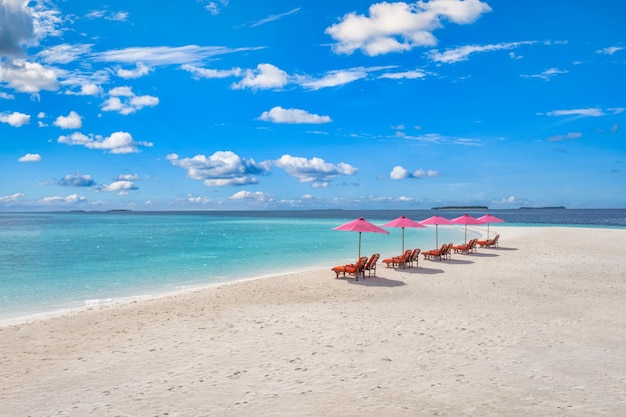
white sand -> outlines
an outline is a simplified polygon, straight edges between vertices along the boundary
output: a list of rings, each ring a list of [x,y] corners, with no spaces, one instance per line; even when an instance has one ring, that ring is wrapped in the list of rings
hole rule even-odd
[[[172,296],[94,308],[47,319],[0,327],[0,415],[13,417],[70,416],[542,416],[617,416],[626,414],[626,230],[567,228],[517,228],[498,225],[492,228],[501,234],[501,246],[445,261],[420,261],[420,267],[405,271],[388,269],[379,263],[378,278],[358,281],[334,278],[331,260],[328,269],[251,281]]]

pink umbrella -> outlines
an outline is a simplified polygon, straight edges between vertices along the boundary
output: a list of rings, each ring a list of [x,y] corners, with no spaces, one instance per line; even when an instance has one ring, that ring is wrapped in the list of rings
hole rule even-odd
[[[404,253],[404,231],[405,227],[418,228],[425,228],[425,226],[415,221],[408,218],[403,215],[403,216],[397,218],[389,222],[382,225],[382,227],[402,227],[402,253]]]
[[[477,219],[467,214],[463,214],[463,215],[458,217],[451,220],[454,224],[464,224],[465,226],[465,243],[467,243],[467,225],[470,224],[474,225],[479,224],[483,224],[485,223],[481,220]]]
[[[332,230],[359,232],[359,259],[361,256],[361,232],[371,232],[378,233],[389,234],[389,232],[373,224],[362,217],[336,227]]]
[[[439,224],[448,225],[454,224],[448,219],[438,215],[436,215],[424,220],[418,222],[424,225],[432,225],[432,224],[436,225],[436,248],[438,248],[439,247],[438,242],[438,226]]]
[[[489,223],[500,223],[505,222],[505,221],[499,218],[489,214],[487,214],[478,218],[479,221],[480,219],[483,223],[487,223],[488,229],[488,234],[487,238],[489,238]]]

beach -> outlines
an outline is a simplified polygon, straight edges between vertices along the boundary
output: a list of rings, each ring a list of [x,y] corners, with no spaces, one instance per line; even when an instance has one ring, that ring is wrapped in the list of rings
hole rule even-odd
[[[420,259],[418,268],[392,269],[378,263],[377,277],[362,279],[335,279],[332,260],[325,269],[240,282],[168,295],[126,301],[4,324],[0,328],[0,415],[5,416],[518,416],[618,416],[626,410],[626,229],[492,226],[491,234],[500,233],[500,247],[479,249],[475,254],[455,254],[446,261]],[[398,253],[382,253],[381,259]]]

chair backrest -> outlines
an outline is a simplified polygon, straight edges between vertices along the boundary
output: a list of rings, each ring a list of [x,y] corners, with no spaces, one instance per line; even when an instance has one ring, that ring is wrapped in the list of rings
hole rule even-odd
[[[448,245],[447,244],[443,244],[439,250],[438,252],[441,254],[445,254],[445,252],[447,248]]]
[[[367,257],[360,257],[358,261],[356,267],[357,270],[361,270],[364,269],[365,264],[367,263],[368,259]]]
[[[365,270],[369,270],[373,268],[375,268],[376,263],[378,260],[380,256],[380,254],[376,253],[372,255],[367,262],[364,267]]]
[[[475,248],[478,240],[477,238],[475,239],[470,240],[469,244],[468,245],[468,249],[472,249]]]
[[[414,261],[418,259],[419,259],[419,255],[421,251],[420,248],[415,248],[417,249],[414,249],[411,255],[411,260]]]
[[[496,234],[496,235],[492,241],[492,243],[495,243],[493,244],[497,243],[497,242],[499,238],[499,234]]]
[[[453,245],[453,243],[450,243],[446,245],[445,252],[446,255],[452,253]]]
[[[412,253],[412,251],[411,249],[407,249],[404,253],[402,257],[405,262],[406,262],[410,261]]]

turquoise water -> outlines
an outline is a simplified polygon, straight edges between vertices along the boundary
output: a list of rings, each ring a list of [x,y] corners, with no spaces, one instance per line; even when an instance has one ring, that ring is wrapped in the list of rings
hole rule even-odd
[[[123,297],[152,294],[261,276],[279,274],[317,268],[330,268],[336,264],[355,260],[358,255],[358,233],[332,231],[332,228],[353,218],[251,217],[236,215],[105,213],[31,213],[27,214],[0,214],[0,319],[22,316],[28,314],[96,304]],[[367,233],[362,234],[361,253],[365,256],[378,252],[385,256],[398,255],[401,250],[401,230],[390,229],[390,235]],[[405,229],[406,247],[430,248],[435,246],[435,229]],[[462,229],[457,227],[439,228],[439,241],[463,241]]]
[[[356,260],[358,253],[358,233],[332,231],[333,227],[362,216],[379,226],[403,214],[418,221],[439,213],[450,219],[462,215],[461,211],[435,212],[431,210],[395,211],[335,211],[200,212],[196,213],[0,213],[0,319],[19,317],[30,314],[96,304],[131,296],[155,294],[249,278],[320,268],[330,268],[334,265]],[[511,225],[551,225],[609,227],[626,227],[626,209],[608,210],[503,210],[490,212]],[[389,229],[390,235],[367,233],[362,234],[361,254],[366,256],[378,251],[383,257],[401,254],[401,230]],[[435,227],[421,229],[405,229],[405,247],[427,250],[436,247]],[[464,242],[464,226],[439,226],[438,242]],[[469,211],[475,218],[486,213]],[[497,223],[490,226],[492,233],[499,228]],[[467,239],[476,236],[470,227]],[[487,227],[477,226],[483,233]]]

